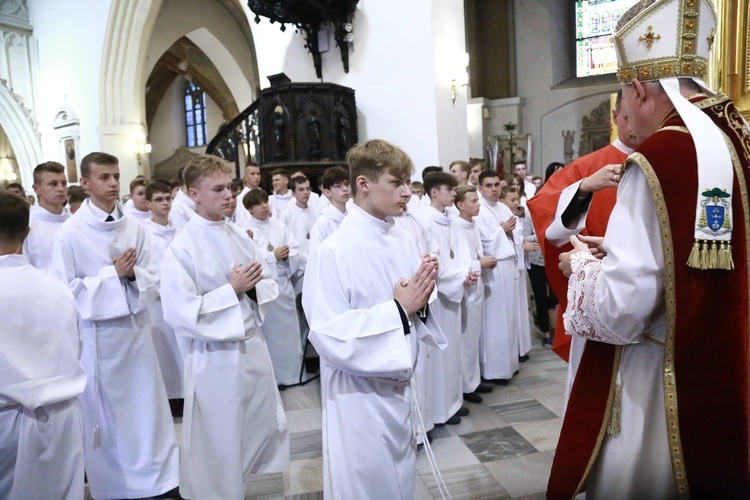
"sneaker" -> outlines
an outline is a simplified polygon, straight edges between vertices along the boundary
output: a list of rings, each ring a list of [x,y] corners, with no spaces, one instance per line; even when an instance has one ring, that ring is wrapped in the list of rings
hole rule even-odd
[[[545,347],[552,347],[552,338],[548,337],[542,339],[542,346]]]

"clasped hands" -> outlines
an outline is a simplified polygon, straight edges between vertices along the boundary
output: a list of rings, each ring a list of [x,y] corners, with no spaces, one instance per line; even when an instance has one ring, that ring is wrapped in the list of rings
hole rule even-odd
[[[564,276],[568,277],[572,274],[571,265],[571,256],[580,252],[587,252],[600,259],[607,255],[602,245],[604,237],[596,236],[574,235],[569,238],[574,249],[560,254],[558,267],[562,271]]]

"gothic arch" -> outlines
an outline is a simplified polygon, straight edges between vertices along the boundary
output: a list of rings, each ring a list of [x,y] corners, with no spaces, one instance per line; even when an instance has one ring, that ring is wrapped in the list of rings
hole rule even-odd
[[[33,170],[43,159],[39,138],[25,110],[2,81],[0,87],[0,124],[7,135],[13,148],[18,165],[22,184],[28,188],[33,184]]]
[[[100,115],[102,127],[137,126],[143,128],[145,120],[145,101],[143,93],[144,79],[144,62],[149,42],[162,0],[113,0],[110,9],[105,38],[105,43],[102,58],[102,65],[100,87]]]

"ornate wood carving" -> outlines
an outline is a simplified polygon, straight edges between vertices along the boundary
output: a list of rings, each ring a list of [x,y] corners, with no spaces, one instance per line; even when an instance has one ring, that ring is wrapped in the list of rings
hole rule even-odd
[[[579,143],[578,158],[606,146],[610,141],[610,101],[608,99],[601,102],[588,116],[584,116],[582,120],[582,131]]]

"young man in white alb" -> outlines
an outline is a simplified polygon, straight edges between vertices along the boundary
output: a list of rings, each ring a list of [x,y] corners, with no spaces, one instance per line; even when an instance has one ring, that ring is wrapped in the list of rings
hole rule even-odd
[[[296,385],[302,381],[303,348],[301,330],[296,308],[296,298],[290,277],[297,273],[299,261],[299,247],[293,233],[280,221],[270,217],[268,196],[263,190],[254,190],[247,194],[243,200],[245,207],[251,215],[250,228],[253,233],[253,240],[261,252],[265,253],[266,261],[278,286],[279,294],[270,304],[265,314],[262,329],[271,358],[277,383],[282,388],[288,385]]]
[[[330,200],[331,204],[322,210],[311,230],[310,245],[310,252],[336,230],[344,219],[347,212],[347,203],[350,199],[349,173],[341,167],[330,167],[323,175],[321,181],[324,195]]]
[[[321,391],[323,410],[323,470],[325,496],[334,500],[374,498],[382,499],[415,498],[416,452],[414,429],[420,427],[412,380],[420,338],[440,347],[445,345],[438,324],[428,315],[426,326],[416,314],[427,302],[434,287],[435,268],[432,262],[421,262],[407,235],[392,219],[404,211],[409,195],[409,181],[413,168],[410,158],[400,149],[382,140],[372,140],[354,147],[346,154],[354,184],[355,202],[341,226],[310,255],[303,293],[303,303],[311,330],[310,337],[321,358]]]
[[[151,220],[151,214],[148,205],[148,201],[146,197],[146,186],[148,184],[144,178],[140,177],[133,180],[130,184],[130,202],[124,209],[125,214],[132,215],[142,223],[145,223]]]
[[[317,210],[309,205],[311,193],[310,181],[303,175],[292,176],[289,186],[296,201],[279,218],[291,231],[298,243],[299,249],[297,272],[291,277],[296,295],[301,293],[306,263],[309,256],[311,232],[318,215]]]
[[[516,333],[518,337],[519,357],[520,362],[528,361],[531,348],[530,321],[529,314],[528,293],[526,281],[526,252],[534,249],[536,244],[524,241],[523,230],[523,220],[525,216],[525,209],[520,204],[519,193],[516,188],[509,186],[502,189],[500,195],[500,202],[507,207],[516,218],[516,224],[511,234],[516,253],[517,273],[515,279]]]
[[[460,233],[459,229],[447,214],[446,207],[453,204],[455,198],[457,182],[453,176],[445,172],[434,172],[427,175],[424,180],[425,191],[432,204],[422,212],[423,225],[430,231],[431,237],[439,249],[437,281],[438,299],[430,307],[430,313],[434,315],[449,343],[445,350],[434,352],[431,359],[432,365],[434,416],[436,424],[447,424],[454,425],[461,422],[461,417],[469,413],[468,409],[462,407],[461,362],[461,306],[466,290],[477,282],[478,274],[470,269],[471,261],[468,245]]]
[[[186,224],[195,214],[195,204],[187,194],[187,187],[185,186],[183,174],[185,167],[181,167],[177,173],[177,179],[181,184],[176,194],[173,198],[173,203],[171,209],[171,213],[170,220],[178,234]]]
[[[26,199],[0,191],[0,316],[4,324],[0,330],[0,463],[0,499],[79,499],[84,497],[83,430],[82,416],[78,399],[86,384],[86,375],[80,364],[79,320],[74,299],[67,287],[49,274],[31,266],[26,256],[21,254],[21,247],[29,232],[29,207]]]
[[[248,474],[285,471],[289,466],[289,445],[285,417],[267,348],[260,327],[265,311],[278,294],[278,289],[263,258],[244,230],[227,221],[225,214],[231,205],[231,168],[219,158],[203,155],[191,159],[184,172],[185,185],[196,206],[196,214],[176,237],[166,252],[162,269],[161,289],[165,318],[179,336],[187,340],[185,363],[185,401],[181,457],[181,495],[187,498],[216,498],[239,499],[244,498],[244,484]]]
[[[182,416],[183,397],[183,353],[173,329],[164,319],[161,296],[149,306],[149,318],[151,326],[151,332],[166,390],[173,416]],[[146,187],[145,197],[152,217],[145,224],[146,229],[151,233],[153,256],[160,271],[166,250],[174,238],[176,231],[169,218],[172,203],[169,185],[162,181],[154,181]]]
[[[271,173],[272,179],[273,194],[269,196],[269,201],[273,218],[278,218],[289,206],[294,200],[292,193],[288,187],[289,179],[290,181],[289,173],[283,169],[276,169]]]
[[[177,487],[179,480],[178,450],[166,393],[150,331],[147,309],[158,295],[158,269],[154,260],[150,237],[143,225],[134,218],[123,214],[119,200],[119,169],[117,157],[104,153],[91,153],[81,160],[81,183],[90,195],[80,208],[60,229],[53,254],[53,272],[68,285],[75,298],[82,321],[83,354],[82,363],[90,380],[83,395],[86,470],[92,498],[140,498],[160,495]]]
[[[71,215],[64,210],[68,192],[64,166],[56,162],[46,162],[37,166],[34,171],[34,181],[33,188],[39,200],[39,204],[31,207],[29,225],[31,234],[25,239],[23,250],[32,265],[38,269],[47,270],[51,269],[52,253],[56,236],[61,226]]]
[[[497,173],[487,170],[479,175],[480,209],[478,216],[474,220],[479,229],[484,255],[494,256],[497,264],[494,268],[482,270],[485,284],[485,293],[484,326],[482,334],[482,350],[480,360],[482,377],[502,385],[507,384],[518,369],[518,337],[516,333],[515,282],[517,271],[515,246],[509,236],[515,227],[516,219],[509,209],[499,201],[501,182]]]
[[[492,387],[481,383],[480,370],[480,350],[481,336],[484,320],[484,290],[485,284],[480,271],[486,269],[493,269],[496,265],[496,259],[492,256],[485,256],[483,251],[480,233],[473,219],[479,214],[480,206],[477,190],[474,186],[462,185],[457,188],[456,192],[455,205],[459,212],[459,216],[453,219],[461,237],[467,242],[471,261],[471,268],[475,273],[480,274],[476,282],[467,288],[461,307],[462,312],[461,359],[462,387],[464,400],[474,403],[482,403],[482,397],[478,394],[492,392]]]

